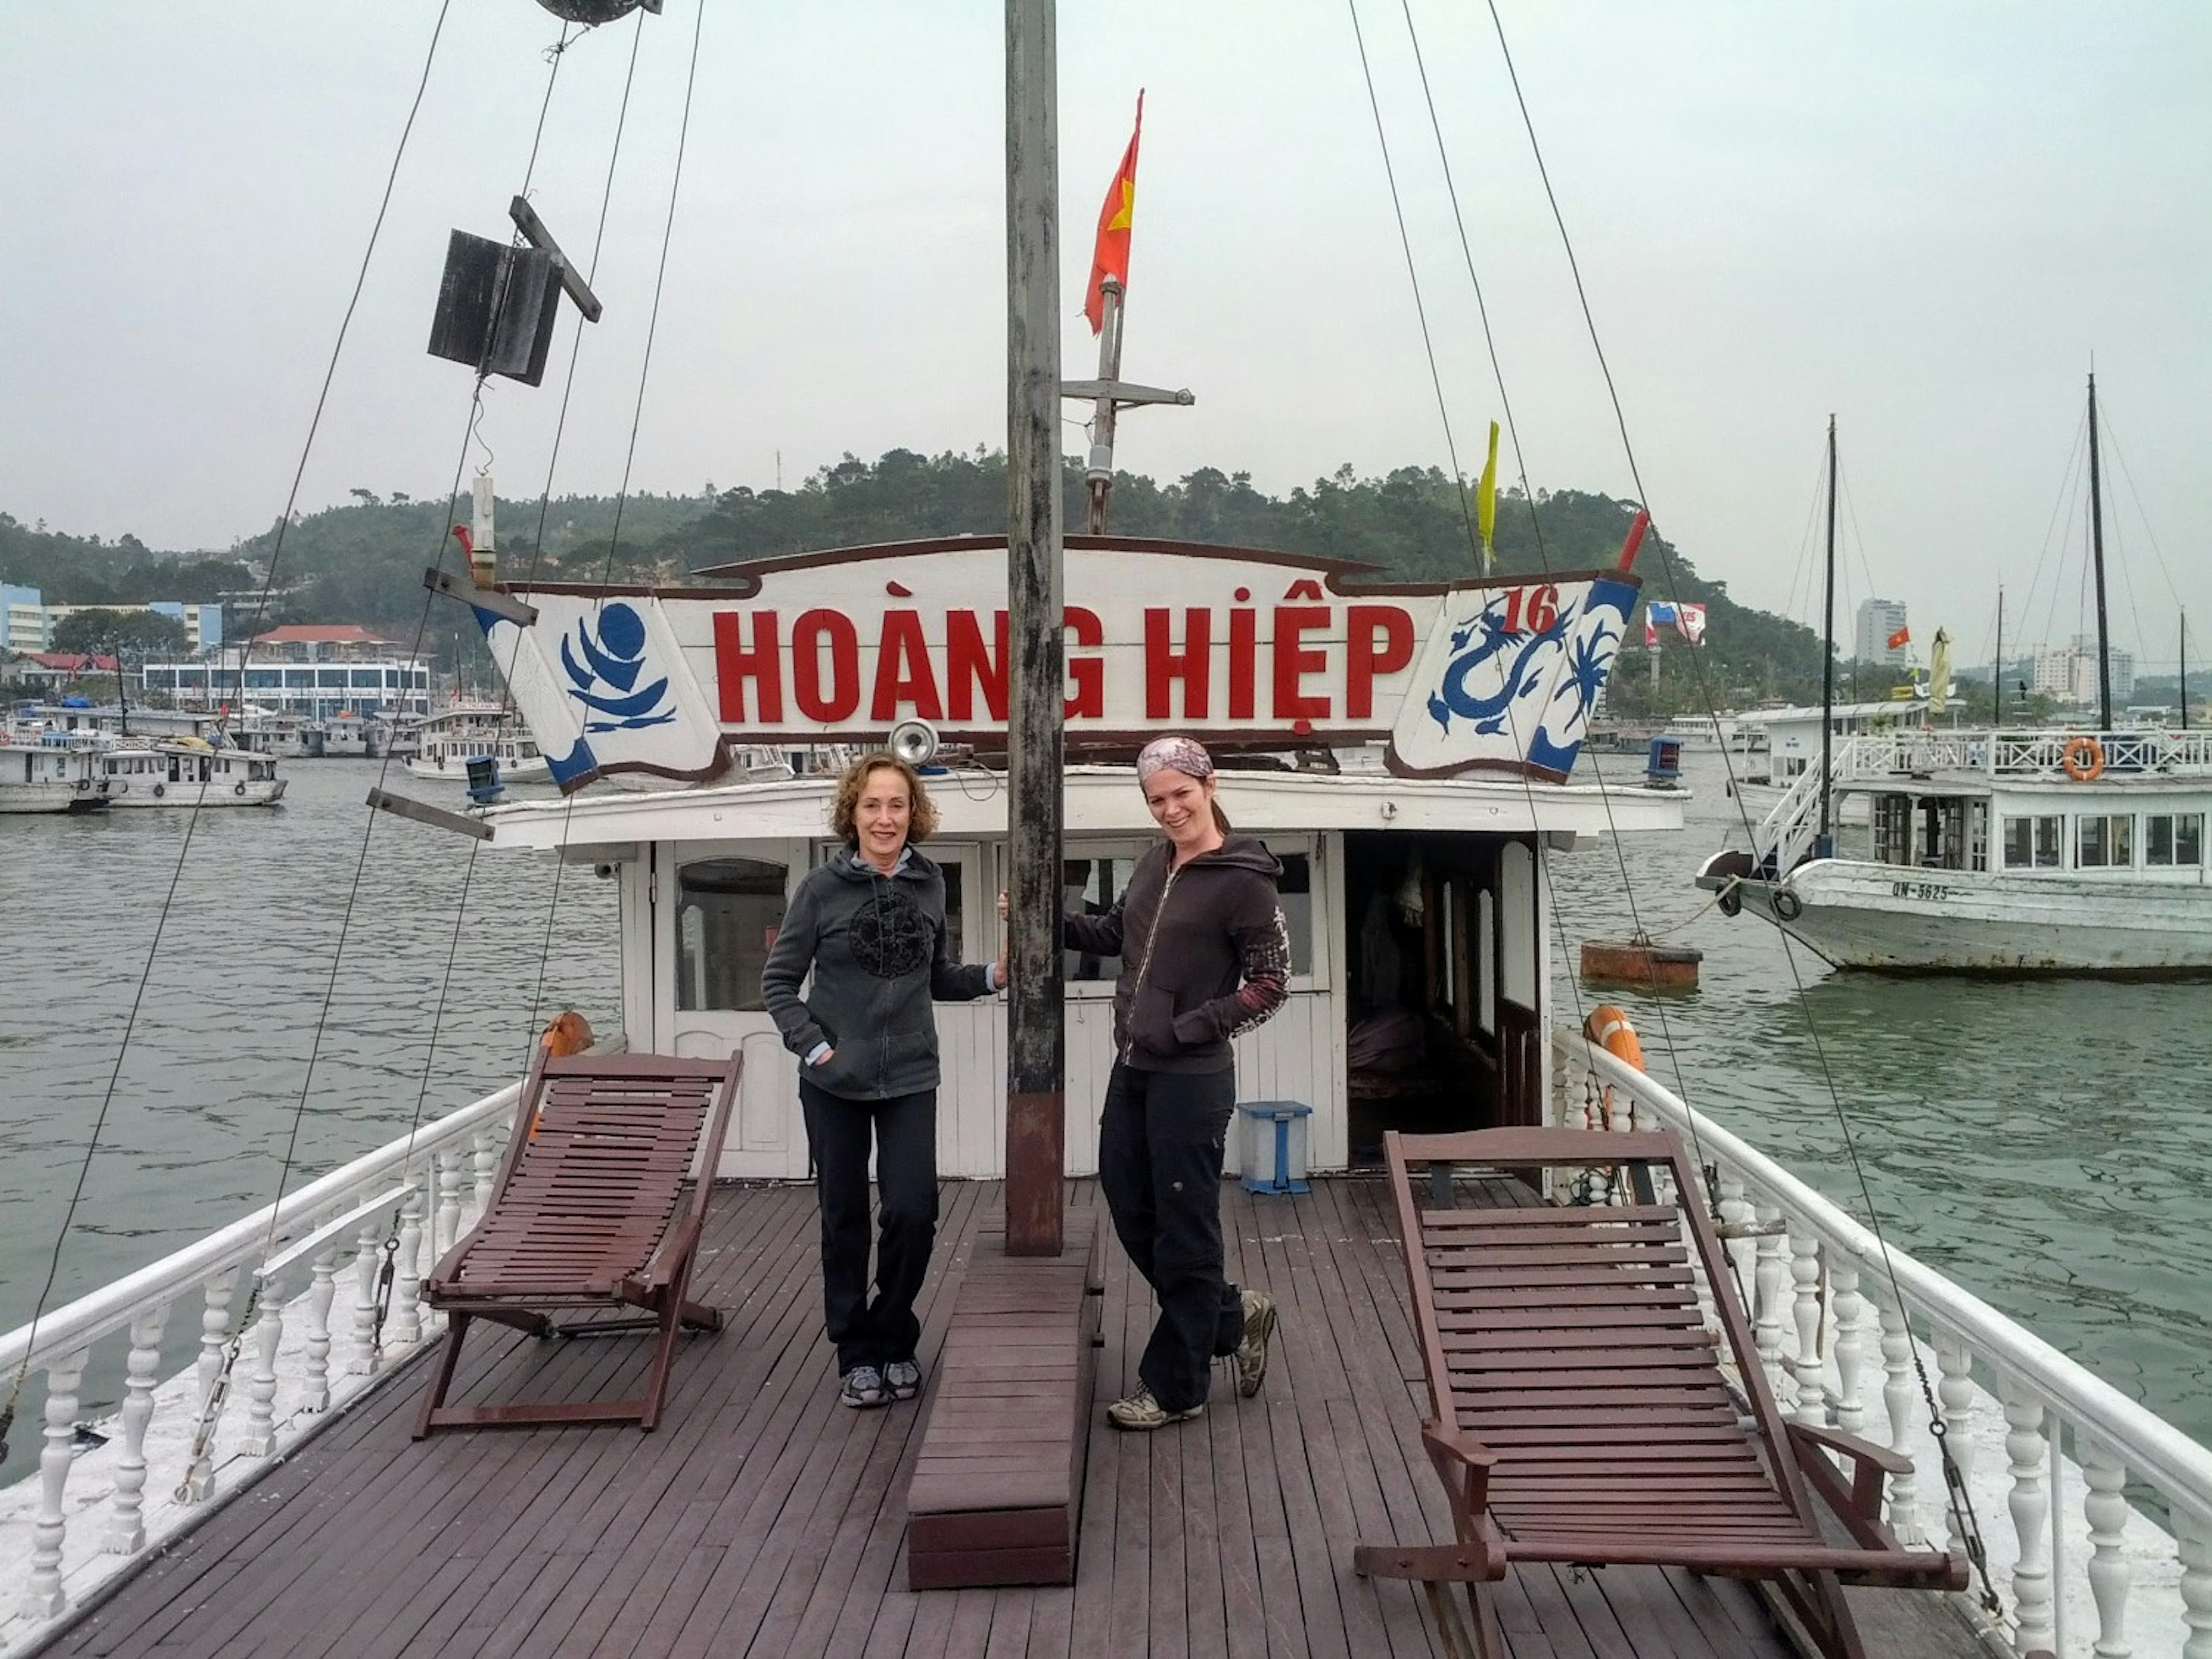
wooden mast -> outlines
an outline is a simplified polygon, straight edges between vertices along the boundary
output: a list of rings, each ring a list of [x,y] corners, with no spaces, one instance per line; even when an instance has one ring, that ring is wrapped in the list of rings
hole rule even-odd
[[[1008,321],[1008,867],[1011,997],[1007,1026],[1006,1238],[1010,1255],[1059,1255],[1064,1240],[1065,1033],[1060,921],[1063,807],[1063,548],[1060,501],[1059,422],[1060,400],[1054,8],[1052,0],[1007,0],[1006,11]]]
[[[2102,525],[2099,437],[2094,371],[2088,377],[2087,422],[2092,521],[2092,539],[2096,592],[2100,696],[2100,731],[2110,732],[2113,726],[2111,689],[2107,610]]]
[[[1827,434],[1828,478],[1824,614],[1821,772],[1818,854],[1826,857],[1830,853],[1832,727],[1835,632],[1834,621],[1837,483],[1837,445],[1835,416],[1832,414]]]
[[[2002,726],[2002,680],[2005,673],[2003,646],[2003,590],[2001,585],[1998,592],[1996,628],[1996,639],[1993,675],[1993,691],[1994,698],[1992,726]]]

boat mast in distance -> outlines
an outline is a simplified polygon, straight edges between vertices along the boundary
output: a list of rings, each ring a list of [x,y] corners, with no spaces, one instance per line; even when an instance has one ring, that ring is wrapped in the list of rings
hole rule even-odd
[[[1832,850],[1832,759],[1833,720],[1835,627],[1834,599],[1836,559],[1837,446],[1835,416],[1832,413],[1827,436],[1828,488],[1826,506],[1821,766],[1819,827],[1814,856],[1827,857]]]
[[[2002,726],[2002,681],[2004,674],[2003,636],[2004,600],[2003,587],[2000,585],[1997,599],[1996,637],[1993,668],[1993,702],[1992,727]]]
[[[2108,732],[2113,729],[2110,670],[2107,610],[2102,522],[2099,438],[2094,370],[2088,377],[2087,430],[2088,439],[2092,544],[2095,580],[2100,686],[2100,730]]]

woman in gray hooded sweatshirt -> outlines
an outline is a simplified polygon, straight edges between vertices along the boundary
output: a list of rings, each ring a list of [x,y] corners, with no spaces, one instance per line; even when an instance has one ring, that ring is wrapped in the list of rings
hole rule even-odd
[[[836,1346],[842,1404],[860,1409],[915,1397],[922,1387],[915,1303],[927,1270],[938,1217],[934,1115],[939,1069],[933,1000],[969,1000],[1004,988],[1006,963],[959,966],[951,957],[942,871],[915,848],[936,827],[936,814],[914,769],[891,755],[877,752],[846,769],[833,799],[832,828],[846,846],[799,882],[763,970],[763,1002],[800,1065],[799,1095],[817,1181],[827,1337]],[[875,1298],[869,1300],[868,1159],[873,1138],[881,1200]]]

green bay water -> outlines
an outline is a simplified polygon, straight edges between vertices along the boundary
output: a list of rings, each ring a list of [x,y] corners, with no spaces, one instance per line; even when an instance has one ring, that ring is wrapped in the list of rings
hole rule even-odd
[[[453,835],[366,811],[375,763],[296,762],[282,809],[204,812],[179,872],[187,813],[149,811],[82,817],[0,817],[0,1329],[29,1318],[112,1073],[117,1085],[59,1262],[53,1301],[82,1293],[266,1203],[276,1194],[296,1121],[290,1188],[431,1119],[517,1075],[536,1029],[562,1006],[581,1007],[602,1031],[617,1024],[613,887],[590,874],[542,858],[481,851]],[[1687,828],[1551,860],[1567,958],[1585,936],[1624,936],[1633,902],[1646,925],[1706,951],[1701,990],[1663,1002],[1556,981],[1557,1006],[1571,1018],[1599,1000],[1628,1006],[1656,1076],[1855,1212],[1864,1212],[1813,1035],[1824,1048],[1884,1232],[2201,1439],[2212,1440],[2212,1388],[2202,1374],[2212,1297],[2212,1187],[2202,1151],[2212,1139],[2212,1077],[2203,1035],[2212,1001],[2206,987],[1892,980],[1838,974],[1797,950],[1798,993],[1780,934],[1753,918],[1724,919],[1688,881],[1705,854],[1741,835],[1717,755],[1689,756]],[[173,877],[177,885],[126,1051],[121,1042]],[[458,805],[460,792],[392,770],[390,787]],[[1607,757],[1607,775],[1629,781],[1638,765]]]

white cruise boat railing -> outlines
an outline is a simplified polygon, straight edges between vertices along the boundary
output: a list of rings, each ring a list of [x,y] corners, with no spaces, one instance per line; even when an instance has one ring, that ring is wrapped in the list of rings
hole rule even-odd
[[[0,1492],[0,1656],[27,1652],[136,1558],[255,1478],[443,1327],[418,1298],[420,1280],[482,1212],[521,1086],[513,1084],[307,1184],[278,1201],[120,1279],[0,1338],[0,1387],[18,1395],[10,1442],[20,1446],[35,1421],[44,1425],[38,1473]],[[120,1376],[118,1406],[80,1433],[83,1377],[97,1355],[101,1372]],[[163,1334],[197,1311],[198,1360],[162,1376]],[[378,1316],[380,1269],[388,1256],[393,1267],[384,1316]],[[233,1334],[252,1297],[252,1323]]]
[[[1888,1249],[1850,1214],[1650,1078],[1560,1024],[1552,1033],[1554,1122],[1622,1129],[1663,1125],[1681,1131],[1707,1171],[1764,1366],[1785,1412],[1887,1444],[1914,1462],[1888,1492],[1888,1519],[1901,1538],[1966,1542],[1948,1500],[1915,1354],[1940,1404],[1946,1439],[1970,1495],[2001,1608],[1994,1634],[2021,1655],[2044,1649],[2061,1656],[2173,1655],[2212,1659],[2212,1453],[1998,1310],[1893,1245]]]

